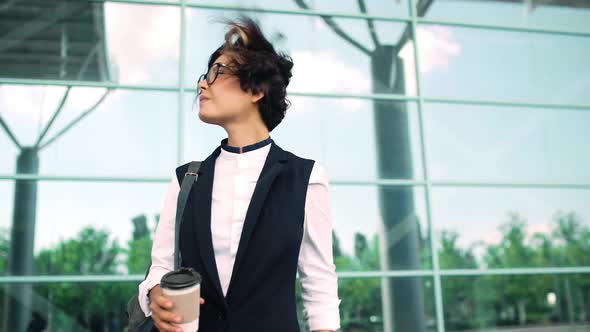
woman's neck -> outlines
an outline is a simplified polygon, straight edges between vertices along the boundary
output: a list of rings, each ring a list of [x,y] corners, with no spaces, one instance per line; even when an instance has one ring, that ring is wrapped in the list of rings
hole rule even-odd
[[[227,144],[234,147],[242,147],[254,144],[264,140],[268,138],[270,134],[266,126],[262,125],[262,126],[243,125],[241,126],[232,126],[232,128],[225,128],[228,135],[228,140]]]

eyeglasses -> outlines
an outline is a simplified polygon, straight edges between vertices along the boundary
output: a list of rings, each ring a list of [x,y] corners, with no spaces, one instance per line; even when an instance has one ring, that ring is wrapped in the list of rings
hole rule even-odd
[[[219,75],[224,74],[229,74],[228,72],[222,71],[221,70],[222,67],[227,69],[233,73],[235,69],[231,66],[226,64],[220,63],[214,63],[209,69],[207,73],[200,76],[198,80],[199,85],[203,80],[207,80],[208,85],[212,85],[215,82]],[[198,89],[198,84],[197,86]]]

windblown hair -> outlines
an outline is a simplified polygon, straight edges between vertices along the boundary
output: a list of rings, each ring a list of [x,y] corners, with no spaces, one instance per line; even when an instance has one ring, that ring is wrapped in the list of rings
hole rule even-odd
[[[257,93],[261,92],[265,95],[258,101],[258,106],[261,117],[270,132],[283,120],[290,103],[286,95],[286,89],[292,76],[291,71],[293,64],[292,58],[284,53],[277,53],[272,45],[264,36],[257,22],[245,16],[241,16],[237,21],[225,21],[229,28],[225,36],[225,42],[209,57],[208,68],[212,66],[217,58],[224,53],[231,59],[231,64],[235,69],[235,74],[239,79],[242,90]]]

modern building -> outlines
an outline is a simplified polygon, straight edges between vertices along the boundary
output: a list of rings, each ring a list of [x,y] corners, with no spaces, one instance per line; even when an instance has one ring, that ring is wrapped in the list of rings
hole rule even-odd
[[[590,2],[583,0],[278,0],[161,0],[71,1],[5,0],[0,2],[0,309],[0,331],[124,331],[125,306],[147,269],[152,237],[175,166],[206,157],[226,135],[221,129],[199,122],[195,98],[197,78],[205,71],[209,55],[221,44],[225,28],[221,19],[247,15],[257,19],[276,47],[294,58],[293,77],[288,89],[291,106],[283,123],[270,134],[277,144],[302,156],[316,160],[327,169],[331,184],[334,255],[338,274],[342,331],[486,331],[557,332],[590,331],[590,92]]]

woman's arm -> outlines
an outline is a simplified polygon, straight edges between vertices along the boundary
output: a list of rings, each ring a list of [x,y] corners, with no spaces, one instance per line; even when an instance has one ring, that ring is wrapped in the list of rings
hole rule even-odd
[[[339,305],[340,301],[337,292],[338,284],[333,260],[331,210],[331,199],[327,174],[322,166],[316,163],[313,168],[308,187],[305,208],[304,233],[301,246],[298,265],[299,278],[301,282],[304,311],[305,316],[312,331],[334,331],[340,328]]]
[[[150,304],[149,291],[155,286],[159,284],[163,275],[173,270],[174,243],[175,229],[175,222],[177,203],[177,199],[180,189],[175,173],[167,189],[167,191],[163,207],[161,211],[160,217],[155,234],[152,247],[151,257],[152,264],[148,276],[139,286],[139,292],[138,296],[141,307],[147,317],[151,315]]]

